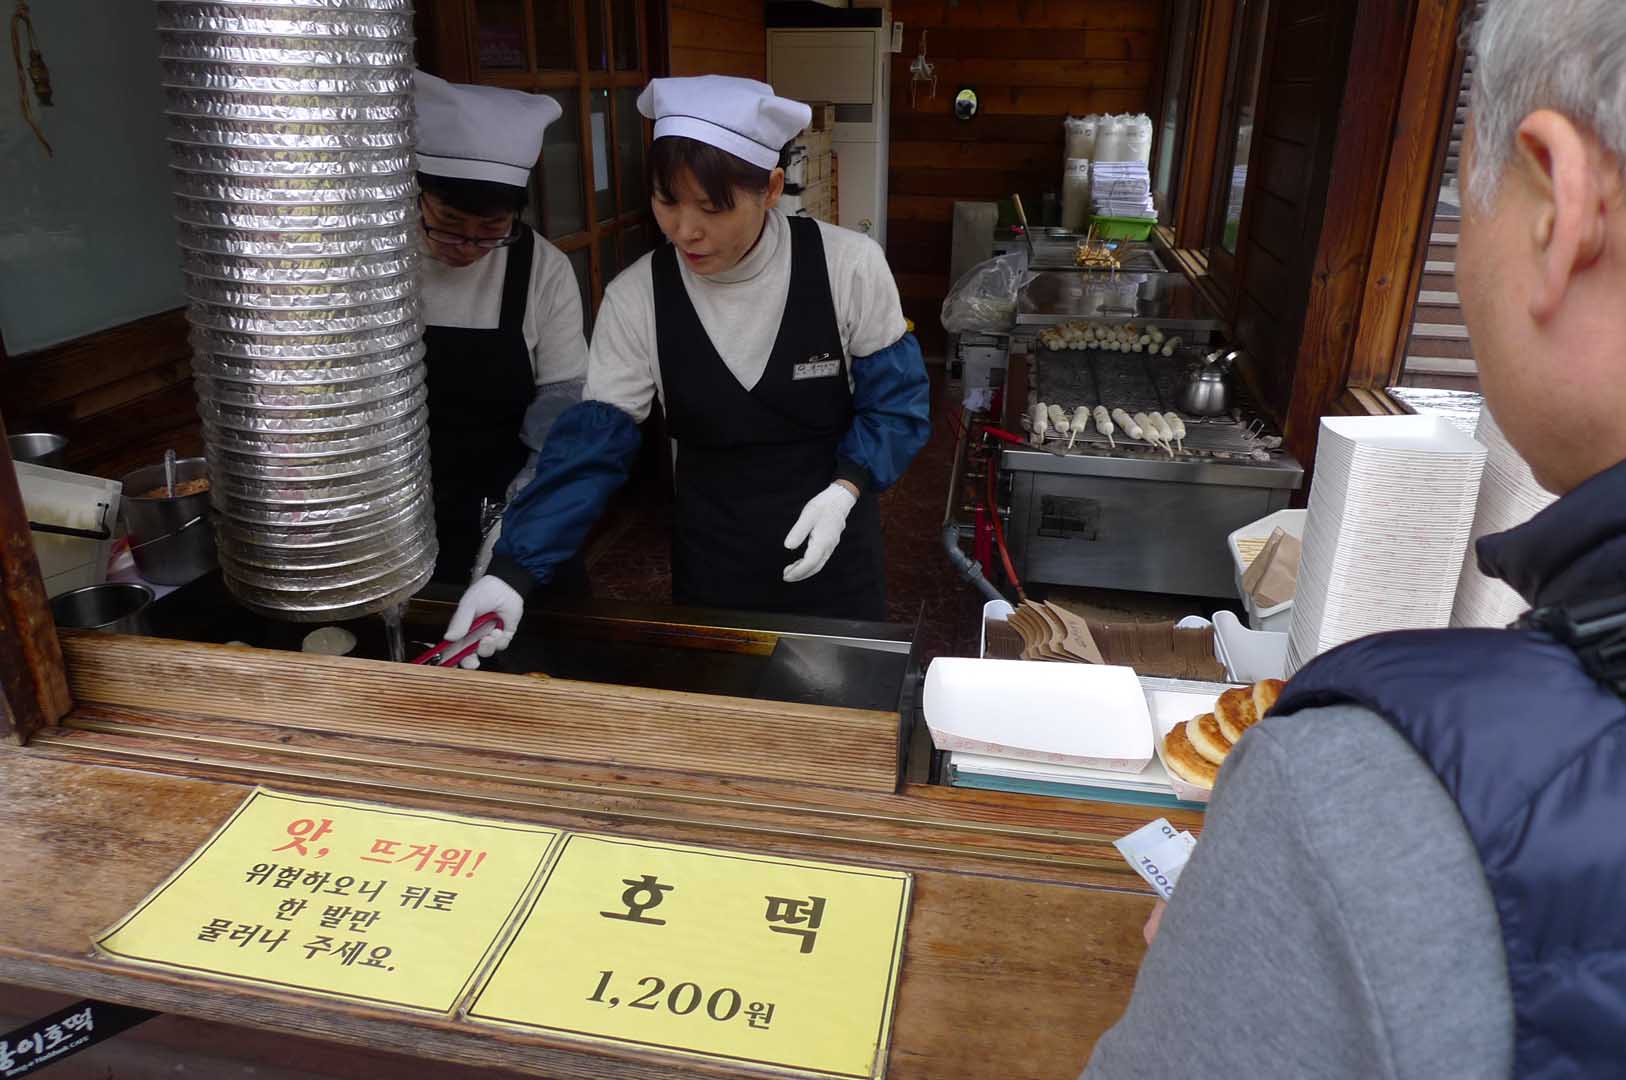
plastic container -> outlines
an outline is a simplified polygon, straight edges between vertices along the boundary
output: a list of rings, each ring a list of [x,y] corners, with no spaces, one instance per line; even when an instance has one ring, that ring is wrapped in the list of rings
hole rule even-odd
[[[1292,600],[1267,608],[1259,609],[1243,590],[1242,579],[1249,563],[1242,554],[1238,541],[1245,539],[1266,540],[1278,527],[1302,541],[1308,512],[1304,509],[1289,509],[1276,512],[1236,530],[1228,536],[1227,543],[1233,562],[1237,593],[1248,610],[1249,624],[1255,631],[1287,631],[1291,621]]]
[[[105,534],[99,538],[77,537],[34,531],[33,542],[48,596],[105,582],[113,529],[122,499],[120,482],[17,461],[15,469],[29,521]]]
[[[1253,683],[1269,678],[1287,678],[1287,651],[1289,634],[1285,632],[1254,631],[1245,628],[1234,613],[1221,609],[1214,618],[1216,656],[1225,667],[1229,681],[1237,683]]]
[[[1090,219],[1098,239],[1112,240],[1146,241],[1158,223],[1155,218],[1135,218],[1098,215],[1093,215]]]
[[[1090,162],[1086,159],[1068,159],[1064,171],[1061,216],[1063,228],[1070,232],[1082,232],[1089,215],[1090,201]]]

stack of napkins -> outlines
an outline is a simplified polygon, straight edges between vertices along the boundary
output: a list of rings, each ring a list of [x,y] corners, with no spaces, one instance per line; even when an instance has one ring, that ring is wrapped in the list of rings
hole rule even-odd
[[[1522,596],[1505,583],[1486,576],[1479,569],[1475,546],[1481,537],[1520,526],[1555,500],[1556,496],[1541,487],[1522,458],[1508,442],[1488,410],[1482,409],[1475,437],[1488,448],[1474,522],[1459,581],[1450,625],[1457,627],[1505,627],[1529,609]]]
[[[1289,672],[1326,650],[1368,634],[1394,630],[1444,627],[1449,624],[1458,580],[1472,527],[1487,448],[1443,419],[1424,416],[1330,417],[1322,420],[1288,646]]]
[[[1092,201],[1097,215],[1136,218],[1156,218],[1156,208],[1151,194],[1149,169],[1145,163],[1137,160],[1117,162],[1096,160],[1091,167]]]

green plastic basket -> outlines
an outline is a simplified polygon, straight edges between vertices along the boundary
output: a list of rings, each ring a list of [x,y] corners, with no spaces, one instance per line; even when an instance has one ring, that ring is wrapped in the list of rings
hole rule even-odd
[[[1155,219],[1095,215],[1090,218],[1095,228],[1095,234],[1098,239],[1112,240],[1146,241],[1158,223]]]

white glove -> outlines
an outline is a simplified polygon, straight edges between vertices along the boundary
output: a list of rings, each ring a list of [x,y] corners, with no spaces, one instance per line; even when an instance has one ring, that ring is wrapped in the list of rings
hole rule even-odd
[[[444,635],[446,640],[455,642],[467,636],[475,620],[488,613],[496,613],[502,622],[502,629],[489,632],[478,643],[477,652],[463,659],[459,666],[468,669],[477,669],[481,658],[487,658],[510,644],[523,614],[524,604],[522,597],[508,584],[495,576],[487,575],[476,580],[464,593]]]
[[[839,482],[834,483],[808,501],[784,542],[785,549],[794,550],[806,542],[806,551],[800,559],[786,567],[782,579],[789,584],[815,576],[824,567],[835,550],[845,526],[848,516],[858,499],[847,486]]]
[[[470,580],[474,581],[484,576],[493,557],[495,545],[502,534],[502,521],[500,517],[487,532],[483,540],[472,569]]]

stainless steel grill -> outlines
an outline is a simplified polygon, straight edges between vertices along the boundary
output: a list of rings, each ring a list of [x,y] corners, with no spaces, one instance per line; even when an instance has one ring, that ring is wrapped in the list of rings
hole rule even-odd
[[[221,564],[227,585],[240,602],[259,613],[295,620],[349,619],[395,607],[428,581],[437,554],[429,479],[425,377],[417,274],[411,0],[223,0],[213,3],[158,0],[158,20],[182,268],[191,304],[193,367],[205,435]]]

